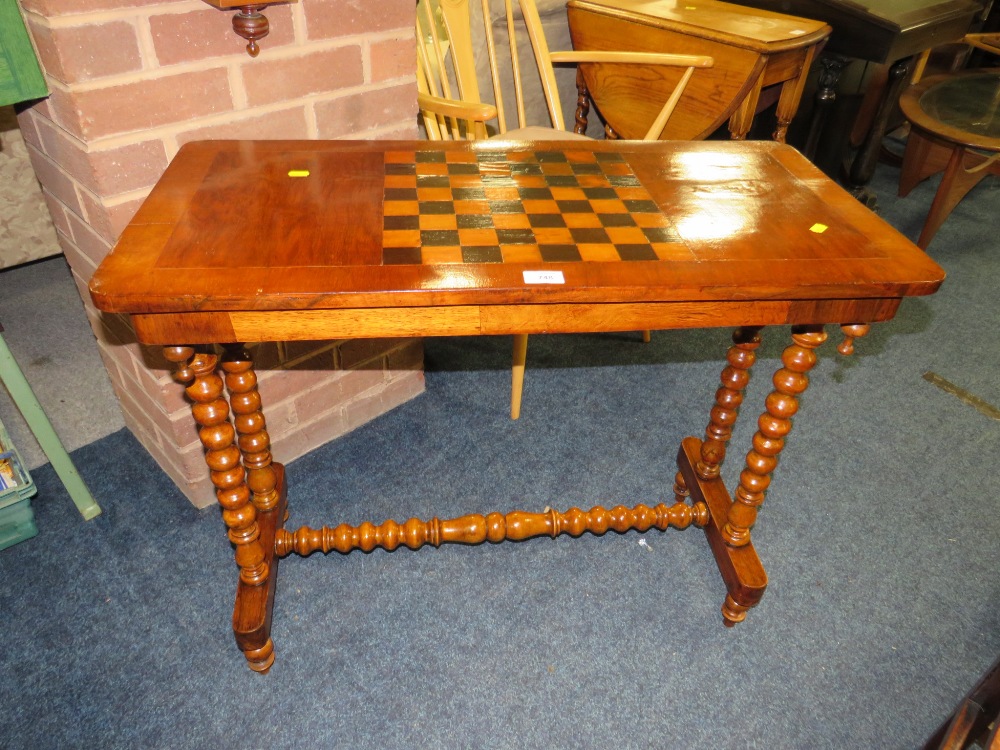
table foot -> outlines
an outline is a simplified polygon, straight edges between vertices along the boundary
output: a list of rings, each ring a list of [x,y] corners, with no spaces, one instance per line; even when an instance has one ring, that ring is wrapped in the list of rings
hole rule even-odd
[[[701,457],[702,443],[698,438],[688,437],[682,442],[678,457],[678,466],[686,488],[695,507],[701,504],[707,506],[709,518],[703,528],[728,591],[722,610],[725,626],[731,627],[745,619],[748,610],[760,602],[767,585],[767,576],[751,541],[740,547],[729,546],[722,535],[732,501],[720,478],[703,479],[698,475],[696,467]]]
[[[237,644],[246,657],[250,670],[265,674],[274,662],[274,646],[270,634],[279,558],[275,553],[275,536],[281,531],[287,515],[287,495],[284,477],[284,467],[274,462],[273,467],[276,479],[277,503],[270,511],[258,512],[257,517],[261,544],[265,553],[265,562],[268,567],[267,580],[261,585],[249,585],[240,579],[237,588],[233,619],[233,630]]]

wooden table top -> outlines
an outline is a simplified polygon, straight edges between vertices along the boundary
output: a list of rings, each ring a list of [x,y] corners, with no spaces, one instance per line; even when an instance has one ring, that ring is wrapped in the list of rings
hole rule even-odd
[[[913,244],[849,196],[791,147],[771,142],[502,142],[205,141],[184,145],[89,285],[96,306],[103,311],[136,314],[183,314],[219,311],[311,311],[371,308],[445,308],[449,306],[531,306],[566,304],[738,302],[743,305],[776,300],[888,300],[933,293],[945,277],[943,271]]]
[[[690,35],[711,38],[766,54],[813,45],[830,35],[831,29],[825,22],[713,0],[698,0],[694,2],[673,2],[661,0],[570,0],[568,7],[633,17],[636,21],[660,27],[681,30]]]

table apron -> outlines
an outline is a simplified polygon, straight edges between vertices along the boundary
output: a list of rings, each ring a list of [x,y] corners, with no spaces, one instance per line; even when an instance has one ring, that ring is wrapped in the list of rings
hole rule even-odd
[[[132,320],[140,343],[164,345],[391,337],[453,336],[616,331],[831,323],[840,324],[871,323],[893,318],[901,298],[874,298],[838,300],[776,300],[612,303],[575,303],[331,309],[317,310],[239,311],[132,314]]]

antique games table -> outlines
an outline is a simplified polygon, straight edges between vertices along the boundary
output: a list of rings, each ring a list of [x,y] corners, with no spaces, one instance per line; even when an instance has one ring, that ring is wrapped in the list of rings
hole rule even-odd
[[[750,538],[758,512],[828,324],[839,325],[847,336],[838,348],[846,355],[872,322],[891,320],[904,296],[931,294],[945,274],[922,251],[854,200],[789,146],[771,142],[491,142],[209,141],[184,145],[91,281],[91,295],[101,311],[130,314],[140,343],[162,345],[189,397],[239,572],[233,627],[251,669],[266,672],[274,660],[271,615],[279,559],[289,554],[500,541],[550,534],[703,527],[728,590],[722,609],[725,625],[735,625],[760,600],[768,580]],[[703,439],[688,437],[680,443],[676,481],[656,507],[475,514],[455,518],[287,530],[284,469],[273,460],[248,342],[376,337],[471,335],[716,327],[736,329]],[[791,325],[791,335],[732,498],[720,479],[720,468],[765,325]]]

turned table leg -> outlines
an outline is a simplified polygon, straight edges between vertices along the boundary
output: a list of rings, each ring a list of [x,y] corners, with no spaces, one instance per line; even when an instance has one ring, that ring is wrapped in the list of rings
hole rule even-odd
[[[266,460],[250,453],[254,488],[249,484],[244,464],[246,460],[237,442],[237,431],[229,421],[229,405],[223,396],[224,382],[217,372],[218,358],[215,354],[197,353],[188,346],[164,347],[165,358],[178,366],[174,377],[186,386],[186,392],[192,401],[192,413],[199,427],[199,437],[206,451],[205,458],[228,531],[228,535],[235,548],[235,559],[240,571],[233,623],[236,640],[253,671],[266,672],[274,662],[273,644],[270,638],[270,614],[277,564],[274,554],[275,515],[283,511],[284,501],[281,466],[272,468],[268,451]],[[256,389],[251,364],[244,369],[240,363],[231,374],[242,391],[237,420],[242,420],[249,437],[248,443],[260,446],[258,434],[263,428],[263,416],[256,422],[252,415],[260,410],[250,408]],[[252,377],[253,387],[247,385]]]

